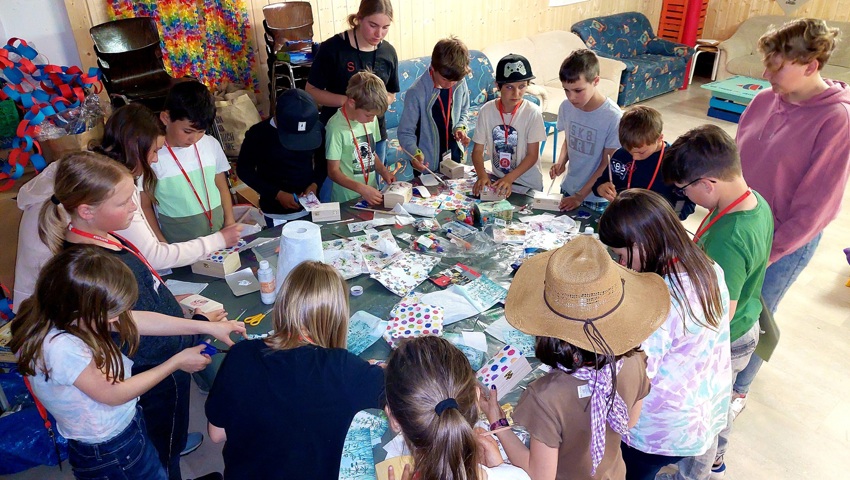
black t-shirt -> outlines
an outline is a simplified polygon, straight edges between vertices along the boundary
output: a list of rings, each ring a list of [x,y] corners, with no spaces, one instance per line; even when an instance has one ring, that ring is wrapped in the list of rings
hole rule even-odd
[[[284,148],[279,142],[277,129],[271,125],[270,118],[251,127],[246,133],[238,158],[237,171],[239,178],[260,194],[260,207],[265,213],[278,214],[292,213],[298,210],[287,210],[275,199],[279,191],[300,194],[313,182],[320,188],[326,175],[326,166],[323,161],[318,163],[322,168],[314,168],[313,156],[316,150],[302,151],[294,151]]]
[[[435,101],[432,108],[432,117],[434,120],[437,128],[439,139],[439,146],[438,159],[442,160],[442,154],[452,150],[451,145],[453,142],[449,143],[448,139],[452,139],[452,130],[451,113],[449,107],[449,89],[439,89],[439,96]],[[444,113],[448,116],[448,135],[447,137],[446,121]]]
[[[334,35],[321,44],[310,71],[308,82],[315,87],[336,94],[344,95],[350,78],[358,71],[369,69],[383,81],[389,93],[398,93],[400,89],[398,77],[398,58],[394,47],[387,41],[381,42],[376,50],[366,52],[360,51],[351,46],[348,39],[348,30],[342,35]],[[320,116],[322,123],[326,125],[338,108],[323,107]],[[379,122],[382,139],[387,139],[384,116],[380,115]]]
[[[344,440],[352,419],[359,410],[383,407],[384,373],[381,367],[370,364],[345,350],[306,346],[289,350],[272,350],[261,340],[246,340],[235,345],[226,356],[218,372],[206,403],[206,415],[210,423],[226,430],[227,440],[224,447],[225,479],[286,479],[337,480]]]

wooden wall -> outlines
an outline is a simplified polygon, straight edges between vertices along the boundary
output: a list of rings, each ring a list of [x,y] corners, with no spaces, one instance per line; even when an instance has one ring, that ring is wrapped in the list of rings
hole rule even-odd
[[[707,13],[703,37],[722,40],[731,36],[745,19],[760,15],[784,15],[784,12],[774,0],[710,0]],[[844,22],[850,21],[850,0],[811,0],[793,12],[789,17],[811,17]],[[843,32],[844,35],[850,35],[850,32]]]

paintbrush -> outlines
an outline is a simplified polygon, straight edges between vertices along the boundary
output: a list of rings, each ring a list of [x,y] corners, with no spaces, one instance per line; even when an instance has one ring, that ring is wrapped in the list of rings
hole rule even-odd
[[[435,174],[423,161],[423,166],[427,172],[433,176],[436,180],[448,187],[450,186],[440,177]],[[415,159],[415,156],[411,154],[405,149],[402,147],[400,147],[404,153],[410,157],[411,159]]]

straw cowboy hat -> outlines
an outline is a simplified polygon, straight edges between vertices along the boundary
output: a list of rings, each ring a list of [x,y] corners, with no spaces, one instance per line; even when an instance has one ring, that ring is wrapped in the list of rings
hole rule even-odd
[[[505,314],[508,322],[516,328],[530,335],[559,338],[588,351],[621,355],[636,347],[653,333],[666,320],[671,304],[669,291],[663,279],[655,273],[639,273],[623,267],[612,260],[603,245],[593,237],[581,235],[557,250],[539,254],[524,262],[518,271],[507,295]],[[606,343],[611,352],[604,352]]]

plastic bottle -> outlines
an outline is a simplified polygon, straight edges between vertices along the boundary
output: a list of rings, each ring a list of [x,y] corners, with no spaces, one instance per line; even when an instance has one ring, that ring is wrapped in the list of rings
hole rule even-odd
[[[267,260],[262,260],[260,263],[258,273],[257,271],[260,288],[261,301],[265,304],[270,305],[275,303],[275,292],[276,288],[275,275]]]

